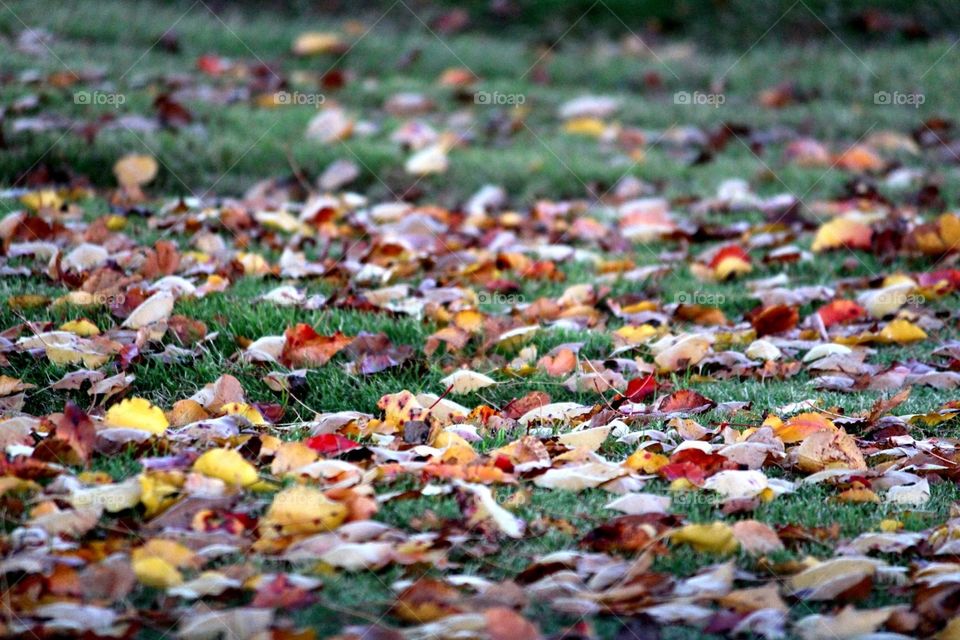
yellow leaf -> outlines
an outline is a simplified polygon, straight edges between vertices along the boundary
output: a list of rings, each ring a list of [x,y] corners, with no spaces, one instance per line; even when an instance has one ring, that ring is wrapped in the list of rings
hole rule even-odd
[[[397,393],[384,395],[378,402],[378,407],[384,411],[385,415],[385,421],[393,424],[399,426],[410,420],[416,420],[421,419],[426,412],[425,408],[418,402],[413,394],[408,389]]]
[[[19,310],[32,309],[38,309],[44,307],[51,302],[47,296],[40,294],[23,294],[9,297],[7,300],[7,304],[10,308]]]
[[[181,483],[174,482],[171,478],[171,474],[161,472],[140,474],[139,478],[141,493],[140,499],[146,510],[146,517],[151,517],[167,509],[175,502],[180,489]]]
[[[107,216],[105,224],[107,228],[111,231],[120,231],[125,227],[127,222],[126,218],[120,215],[111,215]]]
[[[39,490],[41,486],[30,480],[25,480],[11,476],[0,476],[0,497],[8,492],[22,492]]]
[[[144,545],[133,550],[130,557],[134,561],[155,557],[161,557],[174,568],[197,567],[200,563],[196,554],[186,546],[175,541],[159,538],[148,540]]]
[[[70,332],[81,337],[88,337],[101,334],[98,327],[90,321],[86,319],[81,319],[64,323],[60,328],[60,330]]]
[[[255,483],[259,480],[257,469],[234,449],[221,449],[208,450],[196,460],[193,466],[193,471],[211,477],[220,479],[229,485],[242,486],[246,487]]]
[[[471,447],[457,444],[446,448],[441,456],[441,461],[450,464],[465,464],[473,461],[479,456]]]
[[[240,415],[250,421],[252,424],[257,426],[266,424],[266,421],[258,410],[254,407],[245,403],[231,402],[223,405],[220,411],[226,415]]]
[[[288,473],[294,472],[298,469],[316,461],[318,457],[317,452],[301,442],[284,442],[278,447],[271,464],[271,473],[276,476],[282,476]]]
[[[21,196],[20,201],[29,208],[35,211],[44,208],[59,209],[64,202],[54,190],[42,190],[28,193]]]
[[[259,254],[244,252],[237,252],[236,259],[242,266],[244,271],[244,275],[262,275],[267,273],[271,270],[269,264],[265,258]]]
[[[343,47],[343,42],[338,34],[329,32],[307,32],[298,36],[294,42],[292,48],[293,53],[299,56],[308,56],[334,52]]]
[[[115,427],[137,429],[147,431],[153,434],[161,434],[165,432],[169,424],[162,410],[143,398],[130,398],[112,406],[106,415],[105,422],[108,426]]]
[[[676,544],[688,544],[699,552],[726,554],[735,552],[740,547],[730,526],[721,522],[716,522],[709,524],[689,524],[671,534],[671,543]]]
[[[596,137],[600,137],[606,131],[606,124],[600,119],[589,117],[573,118],[566,122],[563,127],[563,131],[568,134],[581,135]]]
[[[907,320],[901,319],[895,319],[886,325],[880,332],[878,337],[880,342],[887,343],[895,343],[902,344],[924,340],[928,337],[923,330]]]
[[[470,333],[477,333],[482,330],[485,317],[481,312],[472,309],[459,311],[453,315],[452,324]]]
[[[339,526],[347,516],[348,510],[345,505],[331,500],[318,488],[303,486],[295,486],[284,490],[276,495],[267,513],[260,521],[261,535],[265,537],[274,537],[278,535],[286,535],[307,534],[332,530]]]
[[[868,488],[862,487],[858,487],[843,491],[837,495],[837,500],[844,502],[859,503],[880,503],[881,501],[878,495],[873,491]]]
[[[885,519],[880,522],[879,527],[881,531],[886,532],[894,532],[898,531],[903,528],[903,524],[901,521],[894,519]]]
[[[913,278],[906,274],[902,273],[896,273],[886,276],[884,279],[881,286],[885,288],[897,285],[909,284],[913,287],[919,286]]]
[[[632,469],[649,474],[655,473],[661,468],[669,463],[669,458],[661,454],[654,453],[645,449],[639,449],[625,460],[625,465]]]
[[[132,568],[139,581],[146,586],[163,589],[183,584],[183,576],[176,568],[164,559],[159,557],[147,557],[132,561]]]
[[[619,337],[627,344],[631,345],[644,343],[658,334],[658,329],[648,324],[644,324],[638,326],[630,325],[626,325],[613,332],[615,337]]]
[[[622,314],[634,314],[646,311],[655,311],[659,308],[657,302],[652,300],[645,300],[625,306],[622,310]]]
[[[960,640],[960,617],[953,617],[939,633],[935,636],[937,640]]]
[[[940,235],[943,240],[947,250],[954,250],[960,243],[960,218],[955,214],[942,214],[938,220],[940,229]]]
[[[152,157],[148,155],[138,154],[128,154],[116,162],[114,166],[114,172],[119,184],[123,186],[141,186],[150,182],[156,176],[158,169],[157,161]]]

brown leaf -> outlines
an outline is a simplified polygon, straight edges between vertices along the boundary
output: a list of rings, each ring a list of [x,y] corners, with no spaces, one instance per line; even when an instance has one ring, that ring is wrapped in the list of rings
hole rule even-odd
[[[784,549],[784,547],[777,534],[772,528],[765,524],[755,520],[743,520],[734,523],[732,527],[734,536],[740,544],[742,550],[751,554],[765,554]]]
[[[795,328],[799,321],[799,313],[796,307],[779,304],[756,309],[749,313],[747,318],[759,336],[778,334]]]
[[[906,387],[894,395],[889,398],[885,399],[881,397],[876,400],[866,419],[871,423],[875,422],[898,406],[904,402],[911,396],[912,387]]]
[[[663,524],[664,516],[660,514],[648,513],[641,515],[627,515],[614,518],[590,531],[581,541],[581,545],[602,552],[617,552],[636,553],[661,547],[658,539],[659,535],[665,528]]]
[[[65,464],[88,464],[93,454],[96,438],[96,428],[88,415],[72,403],[68,402],[63,413],[54,414],[49,417],[52,427],[49,436],[38,444],[33,455],[39,459],[55,461]]]
[[[532,410],[550,404],[551,400],[550,395],[542,391],[533,391],[522,397],[513,399],[502,408],[501,413],[504,417],[515,420]]]
[[[139,271],[147,278],[153,280],[163,276],[170,275],[176,272],[180,263],[180,256],[175,243],[165,240],[160,240],[155,244],[153,249],[148,250],[147,258]]]
[[[696,391],[688,389],[683,389],[663,397],[656,404],[656,410],[666,413],[701,413],[709,410],[716,406],[716,402],[704,396]]]
[[[420,624],[440,619],[463,611],[462,604],[462,594],[456,588],[445,582],[427,577],[419,579],[400,593],[390,612],[405,621]]]
[[[487,630],[490,640],[539,640],[541,634],[534,624],[511,609],[503,607],[496,607],[485,610],[484,614],[487,624]]]
[[[838,468],[858,470],[866,470],[867,466],[863,456],[854,438],[841,429],[818,431],[804,439],[797,449],[797,466],[802,470],[813,473],[828,468]]]

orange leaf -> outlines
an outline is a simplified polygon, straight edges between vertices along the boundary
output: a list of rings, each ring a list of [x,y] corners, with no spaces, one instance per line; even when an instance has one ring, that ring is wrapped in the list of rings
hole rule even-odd
[[[545,355],[538,362],[538,367],[546,371],[548,375],[556,377],[568,374],[576,368],[577,362],[577,356],[571,349],[564,348],[559,350],[555,356]]]
[[[878,171],[883,169],[886,163],[871,148],[864,145],[855,145],[834,157],[836,165],[843,169],[847,170],[860,172],[871,171]]]
[[[802,441],[803,440],[814,433],[824,430],[835,430],[836,428],[833,422],[820,413],[808,412],[794,416],[781,426],[775,428],[775,433],[783,442],[788,444]]]
[[[331,336],[320,335],[309,325],[301,323],[285,331],[285,341],[280,359],[281,363],[291,368],[320,367],[327,363],[333,356],[352,342],[353,338],[338,332]]]

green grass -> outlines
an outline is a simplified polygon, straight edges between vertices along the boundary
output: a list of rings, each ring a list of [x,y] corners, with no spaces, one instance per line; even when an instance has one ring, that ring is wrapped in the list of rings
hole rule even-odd
[[[653,145],[636,165],[617,146],[564,134],[554,113],[562,102],[587,92],[619,96],[625,101],[616,121],[653,132],[684,124],[713,128],[724,122],[744,123],[761,130],[784,125],[829,141],[839,150],[868,134],[890,129],[905,134],[954,101],[954,63],[937,61],[951,43],[945,40],[852,51],[832,39],[800,46],[763,39],[755,46],[709,51],[691,43],[661,51],[663,58],[613,56],[593,39],[576,32],[549,60],[550,84],[535,84],[526,72],[538,57],[537,34],[471,33],[442,41],[422,28],[402,29],[389,19],[380,23],[342,59],[296,60],[287,54],[292,39],[305,29],[342,29],[341,19],[316,22],[226,10],[220,20],[198,4],[181,20],[182,6],[105,0],[97,3],[12,2],[0,14],[0,35],[13,40],[25,24],[55,33],[52,55],[34,56],[9,48],[2,53],[4,72],[78,72],[98,66],[128,99],[120,113],[147,113],[167,74],[193,71],[197,55],[215,53],[248,62],[271,61],[281,75],[336,66],[355,74],[344,89],[327,96],[382,126],[378,135],[327,146],[304,139],[303,132],[315,111],[309,108],[263,109],[244,102],[222,106],[186,100],[197,125],[180,131],[101,131],[91,145],[74,133],[6,133],[7,147],[0,156],[0,186],[15,186],[20,175],[38,162],[86,176],[97,186],[113,186],[112,165],[124,152],[151,152],[162,162],[161,174],[148,190],[154,195],[238,195],[259,180],[291,174],[288,156],[312,178],[334,159],[353,158],[364,168],[355,188],[377,202],[417,186],[423,201],[455,207],[486,182],[503,185],[519,210],[538,198],[588,197],[588,187],[603,194],[623,175],[637,176],[671,199],[711,195],[725,178],[743,177],[765,196],[790,191],[809,201],[838,196],[851,175],[838,170],[802,169],[784,161],[780,144],[767,147],[760,159],[735,139],[709,163],[691,166],[669,148]],[[333,309],[310,312],[253,301],[281,281],[246,277],[221,294],[178,302],[176,310],[218,332],[195,359],[174,367],[148,357],[133,363],[131,392],[166,408],[227,372],[239,378],[250,400],[283,404],[285,420],[307,420],[316,412],[352,409],[374,413],[380,396],[405,389],[440,393],[453,358],[424,358],[422,344],[439,327],[404,316]],[[298,322],[308,322],[324,333],[384,332],[394,343],[414,346],[415,357],[402,367],[364,378],[345,373],[342,357],[308,374],[307,392],[296,399],[271,391],[261,378],[271,369],[238,361],[239,342],[278,334]],[[578,536],[554,527],[482,558],[462,547],[451,550],[451,561],[494,579],[510,578],[542,554],[574,546],[592,526],[615,515],[602,507],[612,496],[596,489],[577,494],[536,489],[518,514],[530,523],[542,516],[569,521]],[[773,525],[821,526],[836,521],[845,537],[876,528],[883,518],[898,518],[908,530],[921,530],[946,520],[960,493],[953,483],[934,484],[931,502],[921,511],[835,502],[829,489],[815,485],[761,506],[751,516]],[[475,140],[453,153],[449,173],[417,181],[401,171],[406,154],[387,138],[401,121],[382,112],[383,101],[398,91],[419,91],[433,97],[439,109],[423,119],[441,129],[457,108],[473,112]],[[296,613],[296,621],[314,626],[321,637],[337,632],[344,622],[362,622],[350,611],[379,616],[393,602],[389,584],[422,568],[394,568],[374,573],[327,575],[322,604]],[[804,371],[788,381],[716,380],[696,384],[697,390],[718,401],[749,400],[755,425],[779,406],[813,398],[849,414],[866,410],[882,395],[814,392]],[[794,265],[768,266],[756,261],[752,279],[787,273],[793,286],[835,283],[839,277],[873,277],[930,266],[919,262],[889,263],[865,251],[848,270],[849,253],[839,252]],[[637,294],[670,302],[679,294],[708,290],[731,319],[757,305],[740,282],[704,285],[683,266],[652,282],[614,281],[610,295]],[[479,90],[524,93],[530,110],[524,125],[508,136],[495,133],[510,111],[459,103],[435,82],[444,69],[464,64],[480,76]],[[66,398],[91,407],[86,392],[55,392],[48,388],[70,369],[19,355],[2,371],[38,386],[27,394],[25,411],[39,416],[61,409]],[[83,82],[65,89],[13,81],[0,85],[0,103],[36,94],[42,108],[26,115],[55,114],[88,120],[115,113],[106,108],[73,104],[74,89],[107,90],[107,85]],[[533,390],[547,391],[555,401],[597,402],[595,395],[567,391],[556,379],[537,374],[455,399],[468,407],[486,403],[498,407]],[[106,330],[119,322],[104,309],[52,308],[16,309],[0,305],[0,328],[27,321],[59,324],[85,316]],[[387,502],[377,518],[404,529],[430,511],[443,521],[461,517],[453,498],[420,498]],[[565,342],[585,342],[581,355],[601,359],[610,353],[616,320],[599,329],[576,331],[543,331],[532,340],[540,355]],[[521,282],[524,302],[559,295],[570,285],[593,282],[597,275],[589,264],[563,264],[564,282]],[[757,106],[756,93],[786,80],[820,96],[813,103],[772,110]],[[718,560],[682,549],[658,559],[656,569],[687,577]],[[704,91],[721,76],[727,101],[719,109],[687,107],[673,103],[674,91]],[[0,279],[0,301],[25,292],[60,297],[66,289],[43,278]],[[673,510],[692,522],[710,522],[722,517],[715,504],[677,495]],[[130,451],[97,461],[93,468],[119,480],[140,472],[136,454]],[[929,358],[935,339],[910,347],[880,346],[873,362]],[[921,91],[927,100],[920,109],[875,105],[874,91]],[[948,399],[944,392],[919,387],[897,412],[918,413],[932,410]],[[935,165],[943,197],[954,205],[960,195],[960,176],[955,165]],[[629,258],[650,265],[678,244],[635,245]],[[836,540],[789,549],[783,558],[829,557]],[[178,54],[150,46],[174,22],[182,45]],[[623,620],[601,618],[591,621],[602,638],[620,637]],[[128,233],[145,245],[161,235],[132,218]],[[710,215],[711,222],[762,221],[760,212]],[[572,620],[543,612],[544,633],[562,632]],[[82,202],[89,220],[111,210],[104,198]],[[506,434],[487,434],[477,448],[485,452],[505,443]],[[933,310],[955,313],[960,305],[955,296],[930,303]],[[306,281],[307,293],[333,293],[336,282]],[[899,159],[909,166],[935,167],[933,158],[906,154]],[[956,421],[917,433],[958,436]],[[414,48],[422,53],[411,67],[397,69],[397,59]],[[642,84],[646,73],[659,73],[665,85],[656,91]],[[759,571],[757,559],[738,554],[734,560],[744,570]],[[710,412],[698,418],[704,425],[717,426],[728,417]],[[602,453],[618,460],[630,451],[612,445]],[[663,637],[691,637],[687,629],[670,628]],[[511,353],[486,361],[493,373]],[[957,338],[957,327],[950,325],[937,338]],[[667,494],[667,485],[652,481],[647,490]],[[7,199],[0,211],[17,210],[18,202]],[[689,375],[675,378],[677,388],[689,385]],[[903,199],[882,185],[884,195]]]
[[[52,7],[14,1],[0,15],[0,33],[19,34],[25,24],[48,29],[57,36],[49,55],[33,56],[10,49],[4,59],[6,70],[84,75],[85,70],[100,69],[111,82],[81,82],[63,89],[7,82],[0,90],[0,100],[9,101],[31,93],[42,98],[38,112],[88,120],[128,113],[149,113],[153,97],[163,90],[163,76],[194,68],[196,56],[212,52],[254,64],[261,60],[273,63],[278,77],[290,79],[295,71],[323,72],[334,67],[355,75],[342,90],[325,92],[328,100],[373,117],[389,132],[399,121],[381,111],[385,99],[398,91],[420,91],[434,99],[440,109],[422,119],[442,129],[447,113],[460,106],[451,91],[437,86],[436,79],[449,66],[466,66],[482,79],[476,89],[524,94],[530,113],[515,133],[503,137],[494,133],[499,121],[512,116],[507,108],[474,108],[471,146],[454,152],[449,174],[416,181],[398,169],[402,152],[382,134],[326,146],[304,139],[303,132],[315,110],[308,106],[265,110],[244,102],[222,105],[187,99],[184,104],[195,114],[195,126],[181,131],[141,132],[122,128],[100,132],[92,146],[74,133],[61,137],[61,132],[8,134],[9,147],[0,160],[0,176],[10,182],[38,160],[88,176],[97,184],[112,184],[112,164],[121,154],[136,150],[157,154],[163,168],[155,186],[169,193],[241,193],[258,179],[291,174],[288,153],[308,176],[315,176],[336,157],[357,159],[363,174],[355,187],[379,198],[403,193],[414,184],[429,199],[458,203],[485,182],[501,184],[521,203],[536,197],[586,196],[585,183],[603,192],[625,173],[664,184],[669,197],[713,191],[721,178],[756,176],[771,167],[778,178],[760,182],[761,192],[829,193],[843,181],[841,172],[797,168],[784,164],[776,144],[758,159],[737,139],[710,164],[691,167],[664,148],[654,147],[637,167],[618,149],[561,133],[554,114],[562,102],[586,92],[620,96],[624,105],[615,119],[624,125],[657,131],[675,125],[715,126],[725,120],[763,129],[776,125],[797,128],[844,145],[885,129],[913,130],[952,97],[950,56],[938,62],[952,42],[943,39],[853,52],[836,40],[786,46],[771,35],[752,47],[732,47],[719,52],[698,49],[694,42],[647,57],[612,56],[584,33],[574,32],[549,58],[550,85],[532,84],[527,72],[540,56],[536,35],[501,37],[476,33],[441,39],[419,25],[399,30],[388,18],[374,24],[343,58],[294,59],[288,53],[291,41],[305,29],[340,29],[342,19],[276,20],[271,16],[227,11],[217,18],[200,3],[191,8],[110,1],[94,5],[71,4]],[[787,80],[818,98],[778,110],[758,106],[756,92]],[[674,91],[706,91],[720,78],[727,101],[717,108],[673,104]],[[72,104],[74,90],[120,91],[127,99],[123,107]],[[922,92],[926,100],[920,109],[873,104],[875,91]],[[173,24],[182,44],[177,54],[152,45]],[[414,49],[422,53],[409,68],[396,69],[397,58]],[[644,88],[643,77],[656,72],[664,81],[661,90]],[[956,195],[955,170],[947,170],[943,189]],[[317,91],[316,86],[290,85],[290,90]],[[200,83],[216,86],[224,81],[200,78]]]

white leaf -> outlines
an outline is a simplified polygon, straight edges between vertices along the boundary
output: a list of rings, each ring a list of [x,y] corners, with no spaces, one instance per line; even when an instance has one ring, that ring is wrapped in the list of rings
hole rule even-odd
[[[139,329],[148,325],[167,320],[172,313],[176,297],[168,291],[159,291],[139,305],[124,322],[122,326],[131,329]]]
[[[441,382],[445,387],[451,387],[450,393],[459,395],[469,393],[497,384],[495,380],[483,374],[469,370],[459,370],[454,373],[442,379]]]
[[[406,161],[405,166],[405,171],[410,174],[419,176],[443,173],[447,171],[449,164],[449,160],[444,146],[440,144],[434,144],[417,152]]]
[[[540,487],[550,489],[559,489],[578,492],[584,489],[597,487],[627,473],[625,469],[617,465],[598,462],[591,462],[584,464],[564,467],[557,469],[551,469],[535,478],[534,483]]]
[[[530,422],[535,420],[545,422],[559,420],[565,421],[592,410],[592,408],[573,402],[557,402],[537,407],[529,411],[519,418],[518,421],[522,426],[527,426]]]
[[[604,508],[620,511],[628,515],[642,515],[648,513],[668,513],[672,499],[668,496],[645,493],[629,493],[615,499],[604,506]]]
[[[480,510],[493,521],[504,534],[513,538],[522,538],[525,527],[524,521],[499,505],[488,486],[468,483],[456,480],[454,485],[472,493],[478,500]]]
[[[109,258],[109,253],[105,247],[88,243],[83,243],[72,250],[63,258],[61,265],[64,269],[80,272],[89,270],[99,266],[106,262]]]

